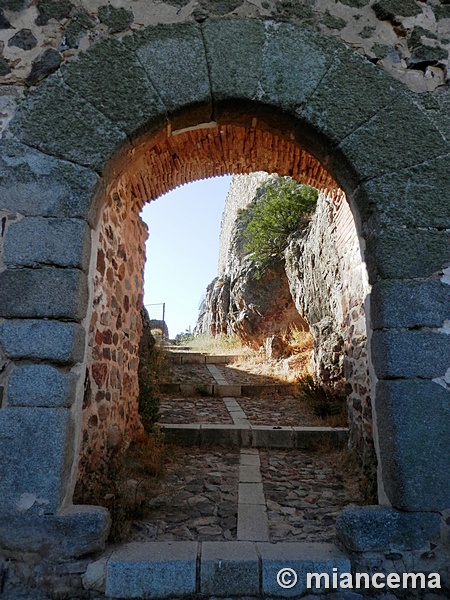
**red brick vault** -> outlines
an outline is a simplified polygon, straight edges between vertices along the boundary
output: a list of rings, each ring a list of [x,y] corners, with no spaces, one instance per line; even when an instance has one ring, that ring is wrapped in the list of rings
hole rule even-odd
[[[152,28],[119,40],[102,41],[28,94],[8,128],[12,136],[0,140],[0,195],[2,255],[0,278],[0,333],[1,385],[4,390],[0,414],[2,501],[0,508],[0,545],[7,556],[33,549],[54,557],[79,556],[103,547],[109,520],[103,508],[72,506],[82,443],[83,399],[98,411],[89,415],[86,426],[113,442],[135,426],[134,358],[140,323],[134,318],[140,302],[143,230],[136,216],[142,203],[181,183],[224,172],[243,173],[256,169],[290,175],[334,193],[344,190],[355,219],[371,287],[366,306],[369,356],[373,383],[374,430],[379,468],[379,507],[361,508],[342,520],[346,543],[357,547],[360,531],[371,522],[373,528],[389,524],[383,543],[387,549],[393,540],[404,539],[402,527],[413,532],[406,543],[416,545],[439,536],[440,512],[450,507],[450,458],[448,305],[449,238],[448,165],[450,147],[443,133],[400,83],[339,43],[301,26],[247,19],[209,19],[204,22]],[[117,369],[117,387],[112,374],[127,341],[122,336],[130,332],[125,362],[131,379],[125,383],[126,369]],[[97,386],[94,400],[85,395],[86,368]],[[104,384],[110,376],[111,398]]]

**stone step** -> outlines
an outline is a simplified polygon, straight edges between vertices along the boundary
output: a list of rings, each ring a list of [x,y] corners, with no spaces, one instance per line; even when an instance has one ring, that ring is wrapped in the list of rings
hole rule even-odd
[[[239,357],[236,355],[211,355],[203,353],[175,351],[167,351],[166,355],[170,360],[176,364],[226,364],[234,362]]]
[[[165,434],[168,442],[182,446],[216,446],[237,447],[303,449],[312,449],[323,444],[329,444],[335,447],[344,447],[348,440],[348,428],[316,427],[289,427],[255,426],[242,427],[237,425],[205,424],[197,424],[162,424],[162,430]]]
[[[332,544],[318,543],[278,543],[234,541],[228,542],[193,542],[136,542],[125,545],[114,552],[106,562],[106,597],[111,598],[153,598],[157,599],[187,596],[197,594],[208,596],[248,596],[297,597],[308,591],[326,591],[325,578],[321,579],[321,588],[308,586],[307,573],[328,574],[332,586],[333,573],[350,573],[350,560]],[[279,574],[281,569],[292,569],[283,578]],[[280,581],[286,585],[282,588]]]
[[[234,384],[208,384],[201,381],[196,383],[166,383],[160,384],[160,389],[161,393],[172,394],[180,394],[184,396],[192,396],[197,394],[222,397],[251,397],[268,394],[277,394],[294,395],[298,390],[297,384]]]

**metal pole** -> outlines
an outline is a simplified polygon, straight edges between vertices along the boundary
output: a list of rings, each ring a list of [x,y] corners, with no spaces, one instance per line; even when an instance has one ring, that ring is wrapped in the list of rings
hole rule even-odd
[[[163,308],[162,317],[163,325],[165,324],[165,303],[162,304]],[[163,337],[167,337],[165,335],[165,328],[163,327]]]

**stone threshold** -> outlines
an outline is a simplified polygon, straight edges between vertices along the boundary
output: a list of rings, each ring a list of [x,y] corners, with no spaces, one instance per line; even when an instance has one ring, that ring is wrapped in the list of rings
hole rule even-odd
[[[133,542],[119,548],[109,558],[90,565],[91,571],[104,572],[107,598],[153,598],[157,599],[188,596],[198,594],[209,596],[246,596],[297,597],[308,591],[306,573],[328,573],[331,579],[334,567],[340,573],[351,571],[350,561],[335,545],[324,543],[306,543],[296,542],[275,544],[264,542],[231,541],[227,542]],[[297,582],[289,588],[282,588],[277,581],[279,570],[291,568],[297,576]],[[293,577],[288,573],[287,578]]]
[[[198,446],[202,447],[211,446],[294,449],[313,449],[323,443],[328,443],[335,447],[342,447],[346,445],[348,440],[348,428],[316,427],[290,427],[238,425],[206,424],[162,424],[162,429],[168,442],[183,446]]]
[[[176,364],[227,364],[233,362],[240,357],[237,355],[214,355],[190,352],[179,352],[169,351],[165,353],[171,361]]]
[[[228,397],[252,397],[265,394],[279,394],[294,395],[298,390],[298,384],[209,384],[202,382],[196,383],[166,383],[160,384],[160,392],[167,394],[180,394],[184,396],[192,396],[198,394],[207,396]]]

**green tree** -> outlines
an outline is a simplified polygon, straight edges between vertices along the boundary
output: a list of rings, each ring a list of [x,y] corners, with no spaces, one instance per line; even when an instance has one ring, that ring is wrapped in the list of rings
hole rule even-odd
[[[240,213],[245,223],[242,232],[245,250],[252,255],[253,260],[259,265],[259,271],[264,270],[270,262],[282,259],[290,235],[306,226],[315,210],[317,202],[318,191],[311,187],[300,184],[289,177],[282,177],[263,185],[260,189],[257,199],[248,207]]]

